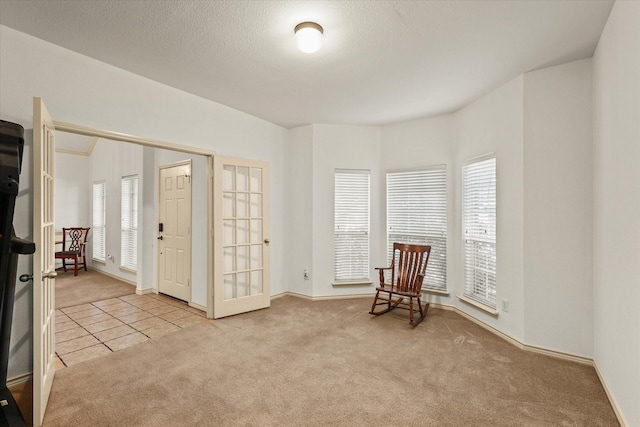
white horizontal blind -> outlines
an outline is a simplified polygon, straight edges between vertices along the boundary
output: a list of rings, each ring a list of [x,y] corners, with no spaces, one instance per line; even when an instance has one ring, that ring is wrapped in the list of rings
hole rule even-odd
[[[101,261],[105,261],[105,248],[106,226],[106,217],[105,213],[106,199],[106,185],[104,181],[93,183],[93,218],[92,222],[93,246],[92,245],[93,251],[92,258]]]
[[[387,173],[387,258],[390,264],[394,243],[424,244],[432,247],[422,288],[440,290],[446,290],[447,217],[446,170],[446,165],[439,165],[420,170],[391,172]]]
[[[138,175],[122,177],[121,184],[121,267],[137,270],[137,242],[138,220]]]
[[[463,212],[465,272],[465,296],[496,309],[496,157],[492,155],[469,163],[463,166]]]
[[[362,170],[335,170],[335,211],[334,234],[335,250],[334,273],[336,282],[369,281],[369,239],[370,195],[370,172]]]

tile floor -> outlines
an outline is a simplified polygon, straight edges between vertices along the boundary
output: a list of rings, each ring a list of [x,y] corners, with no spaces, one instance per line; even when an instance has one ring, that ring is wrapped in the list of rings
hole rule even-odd
[[[153,294],[141,295],[132,294],[120,297],[56,310],[56,369],[58,369],[114,352],[151,339],[156,339],[166,334],[207,320],[203,311],[190,307],[184,303],[166,296]]]

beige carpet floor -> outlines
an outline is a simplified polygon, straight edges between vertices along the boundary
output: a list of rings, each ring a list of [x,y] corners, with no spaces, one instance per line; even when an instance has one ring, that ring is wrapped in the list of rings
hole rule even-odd
[[[137,287],[92,270],[84,271],[79,271],[78,276],[74,276],[71,270],[67,272],[59,271],[55,282],[56,302],[55,307],[56,309],[74,306],[97,301],[105,300],[135,293]]]
[[[197,325],[173,334],[58,371],[45,417],[44,426],[467,426],[617,426],[617,421],[593,368],[520,350],[451,311],[431,309],[427,319],[413,330],[401,311],[400,315],[369,316],[369,299],[312,302],[291,296],[274,300],[271,308]]]

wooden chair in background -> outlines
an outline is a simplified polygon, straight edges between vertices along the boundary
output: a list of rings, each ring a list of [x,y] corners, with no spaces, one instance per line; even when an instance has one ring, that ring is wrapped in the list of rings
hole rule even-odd
[[[421,289],[431,250],[431,246],[394,243],[393,248],[393,255],[390,267],[382,268],[376,268],[379,272],[380,284],[376,289],[376,295],[370,313],[374,315],[384,314],[398,307],[409,310],[410,324],[415,326],[423,320],[427,313],[429,303],[421,304]],[[386,270],[390,270],[390,283],[385,283],[385,274]],[[377,305],[387,305],[386,309],[375,312]],[[414,313],[419,313],[420,317],[414,321]],[[417,302],[417,307],[413,305],[415,298]]]
[[[67,271],[67,266],[73,265],[74,269],[74,276],[78,276],[78,269],[81,265],[87,271],[85,251],[87,239],[90,228],[73,227],[71,228],[62,228],[62,251],[55,252],[55,259],[62,259],[62,267],[65,272]],[[67,264],[67,260],[72,260],[72,263]]]

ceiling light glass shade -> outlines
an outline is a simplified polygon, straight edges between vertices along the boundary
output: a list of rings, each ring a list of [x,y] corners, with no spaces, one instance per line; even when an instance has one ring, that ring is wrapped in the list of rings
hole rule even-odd
[[[296,43],[299,50],[305,53],[313,53],[321,48],[323,40],[323,29],[319,24],[312,22],[304,22],[297,25],[294,30]]]

